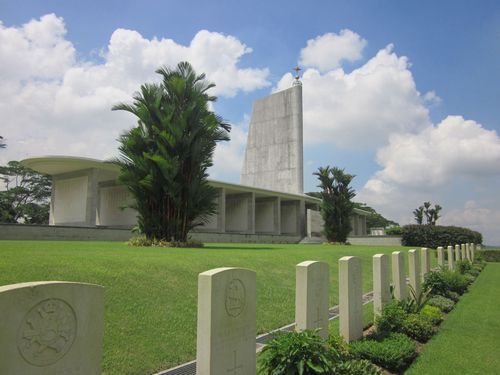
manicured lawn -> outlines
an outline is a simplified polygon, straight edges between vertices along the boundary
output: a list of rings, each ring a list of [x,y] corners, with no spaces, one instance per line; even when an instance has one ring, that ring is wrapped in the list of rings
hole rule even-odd
[[[223,266],[245,267],[257,271],[257,327],[259,334],[294,321],[295,265],[303,260],[318,260],[328,262],[330,266],[330,305],[337,305],[338,283],[338,258],[347,255],[361,256],[363,263],[363,292],[371,290],[372,265],[371,258],[376,253],[389,253],[397,249],[390,247],[299,245],[211,244],[202,249],[132,248],[119,242],[0,241],[0,285],[43,280],[61,280],[93,283],[105,286],[105,326],[103,374],[124,374],[145,375],[196,358],[196,322],[197,276],[200,272]]]
[[[405,374],[417,375],[432,374],[500,374],[500,263],[489,263],[471,287],[469,293],[465,294],[440,328],[439,332],[429,343],[425,345],[422,353],[415,362]]]

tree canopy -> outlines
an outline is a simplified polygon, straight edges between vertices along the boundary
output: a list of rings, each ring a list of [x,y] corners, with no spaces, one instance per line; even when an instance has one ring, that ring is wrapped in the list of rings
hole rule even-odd
[[[35,172],[23,166],[17,161],[10,161],[7,165],[0,167],[0,177],[5,187],[5,191],[0,191],[0,222],[7,223],[16,223],[20,222],[32,224],[48,224],[49,216],[49,204],[52,182],[49,176]]]
[[[386,218],[375,210],[375,209],[369,206],[364,203],[360,203],[354,202],[354,207],[366,211],[370,213],[366,218],[367,229],[368,228],[380,227],[385,228],[393,226],[398,226],[400,225],[396,222]]]
[[[6,146],[6,142],[5,144],[4,139],[1,135],[0,137],[0,148],[5,148]]]
[[[326,166],[318,168],[318,171],[314,173],[318,178],[321,183],[317,186],[321,188],[320,192],[322,200],[321,211],[325,224],[325,235],[328,241],[333,242],[346,242],[348,234],[352,231],[350,220],[354,207],[352,200],[355,195],[354,189],[348,186],[355,176],[347,173],[342,168]]]
[[[424,202],[424,204],[415,209],[413,212],[414,217],[417,224],[422,225],[425,217],[426,221],[426,224],[431,225],[436,225],[437,220],[440,218],[439,212],[443,209],[437,203],[433,208],[431,202]]]
[[[180,62],[175,69],[163,67],[155,71],[163,77],[160,84],[142,84],[139,93],[135,93],[133,104],[117,104],[112,110],[125,110],[135,115],[138,119],[137,126],[120,136],[120,156],[116,161],[121,167],[120,179],[128,188],[135,199],[133,208],[137,209],[139,230],[151,239],[186,242],[189,231],[204,222],[208,216],[216,211],[215,199],[216,191],[207,182],[207,170],[212,164],[212,158],[217,142],[229,140],[230,125],[209,109],[209,103],[215,101],[216,97],[208,95],[207,91],[215,85],[206,81],[204,74],[198,75],[188,62]]]

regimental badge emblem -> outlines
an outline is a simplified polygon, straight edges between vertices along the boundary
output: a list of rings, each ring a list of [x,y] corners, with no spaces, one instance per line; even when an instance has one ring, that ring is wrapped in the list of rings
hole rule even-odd
[[[236,317],[240,315],[243,311],[245,307],[246,301],[246,292],[245,287],[242,281],[238,279],[233,279],[226,285],[225,305],[226,311],[228,315],[232,317]]]
[[[60,360],[70,349],[76,337],[77,327],[76,317],[75,313],[69,304],[60,299],[47,299],[34,306],[25,316],[18,332],[18,349],[23,358],[30,364],[41,367],[50,365]]]

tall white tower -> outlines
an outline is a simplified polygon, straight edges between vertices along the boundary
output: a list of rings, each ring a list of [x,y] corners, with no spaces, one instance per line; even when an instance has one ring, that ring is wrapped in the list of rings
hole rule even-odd
[[[297,74],[300,69],[296,67],[296,74],[294,83],[292,87],[255,101],[253,107],[248,136],[244,161],[241,176],[241,184],[272,190],[298,194],[303,194],[303,123],[302,100],[302,85]]]

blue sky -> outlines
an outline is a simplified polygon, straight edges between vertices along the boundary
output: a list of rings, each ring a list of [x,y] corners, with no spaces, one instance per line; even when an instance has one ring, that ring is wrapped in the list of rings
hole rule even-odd
[[[306,190],[314,190],[316,182],[311,173],[319,166],[338,165],[357,176],[354,183],[359,198],[402,224],[412,221],[411,211],[426,199],[444,206],[442,223],[467,226],[483,231],[487,243],[500,244],[500,204],[496,200],[500,178],[500,89],[500,4],[495,1],[420,1],[416,2],[378,1],[263,1],[245,2],[93,1],[79,2],[57,1],[17,1],[1,0],[0,5],[0,77],[4,83],[0,89],[0,106],[5,117],[0,132],[8,141],[8,148],[0,152],[0,162],[44,154],[66,154],[105,158],[116,153],[116,136],[135,122],[125,114],[111,113],[109,107],[118,101],[127,101],[142,81],[154,79],[154,67],[187,58],[217,84],[219,99],[214,108],[234,125],[232,143],[218,148],[212,175],[217,179],[238,181],[248,122],[253,100],[289,85],[291,69],[298,61],[304,69],[304,85]]]

